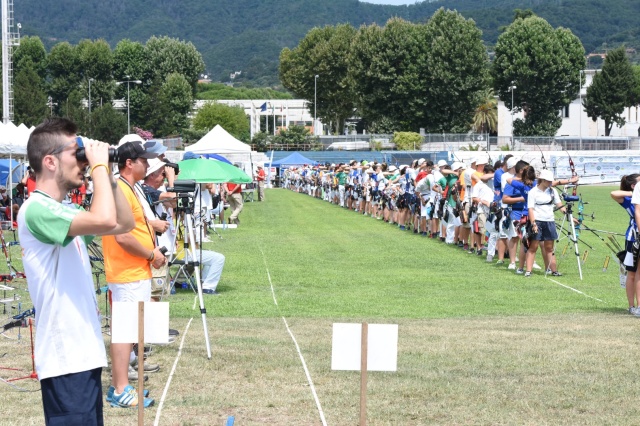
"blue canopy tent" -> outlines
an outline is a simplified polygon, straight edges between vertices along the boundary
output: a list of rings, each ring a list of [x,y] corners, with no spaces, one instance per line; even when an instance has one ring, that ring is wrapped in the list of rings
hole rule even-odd
[[[290,155],[286,157],[271,163],[271,167],[277,167],[281,169],[286,168],[292,166],[313,165],[317,165],[317,162],[308,158],[307,158],[298,152],[295,152]]]
[[[19,161],[12,159],[0,159],[0,185],[9,187],[9,175],[12,174],[11,180],[13,184],[20,182],[24,174],[24,170],[25,166]]]

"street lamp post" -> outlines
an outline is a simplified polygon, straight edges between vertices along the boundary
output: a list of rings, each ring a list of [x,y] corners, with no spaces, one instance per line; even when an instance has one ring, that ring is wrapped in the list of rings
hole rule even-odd
[[[93,78],[89,78],[88,81],[88,89],[89,93],[88,104],[89,114],[91,115],[92,102],[91,99],[91,84],[94,80]]]
[[[316,131],[317,121],[317,80],[319,77],[319,75],[315,75],[314,78],[314,129],[314,135],[317,135],[317,129]]]
[[[515,147],[514,134],[514,129],[513,125],[514,121],[514,91],[517,87],[512,83],[514,83],[512,80],[511,84],[508,89],[511,93],[512,100],[511,105],[511,122],[512,132],[511,136],[512,142],[512,149],[516,148]]]
[[[128,80],[120,81],[116,82],[117,86],[126,83],[127,85],[127,110],[128,130],[128,134],[130,134],[130,85],[131,83],[136,84],[141,84],[143,83],[139,80],[130,80],[130,76],[129,75],[125,75],[126,79]]]

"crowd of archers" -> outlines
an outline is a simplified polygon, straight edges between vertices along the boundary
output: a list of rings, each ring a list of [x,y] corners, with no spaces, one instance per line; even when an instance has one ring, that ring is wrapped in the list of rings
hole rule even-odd
[[[579,179],[578,175],[565,179],[554,179],[552,171],[544,169],[537,171],[527,162],[509,155],[492,164],[490,157],[484,152],[466,163],[455,161],[450,164],[441,159],[436,165],[431,160],[419,159],[408,165],[398,166],[366,161],[314,166],[293,167],[284,171],[283,186],[297,192],[304,193],[342,207],[396,226],[401,230],[437,240],[506,267],[528,278],[535,269],[546,275],[561,276],[557,268],[554,252],[554,244],[558,236],[554,216],[556,209],[566,214],[566,207],[554,186],[561,185],[575,185]],[[539,266],[535,260],[539,247],[545,267]]]

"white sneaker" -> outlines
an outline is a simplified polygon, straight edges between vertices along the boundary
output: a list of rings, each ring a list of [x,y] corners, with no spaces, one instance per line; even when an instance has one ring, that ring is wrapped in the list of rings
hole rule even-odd
[[[510,263],[508,267],[509,270],[516,270],[516,264],[514,263]]]
[[[540,270],[541,270],[541,266],[540,266],[536,263],[534,261],[533,268],[533,269]]]

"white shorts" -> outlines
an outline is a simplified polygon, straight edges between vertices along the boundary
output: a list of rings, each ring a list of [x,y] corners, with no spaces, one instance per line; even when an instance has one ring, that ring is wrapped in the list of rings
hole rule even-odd
[[[131,302],[142,301],[147,302],[151,300],[151,279],[142,280],[128,283],[107,283],[112,293],[112,302]]]

